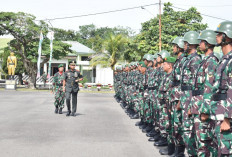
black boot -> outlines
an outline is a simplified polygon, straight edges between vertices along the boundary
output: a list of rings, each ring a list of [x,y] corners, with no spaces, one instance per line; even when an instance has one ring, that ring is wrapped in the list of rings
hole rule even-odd
[[[160,140],[154,143],[154,146],[167,146],[168,145],[167,138],[165,137],[161,137]]]
[[[155,142],[155,141],[154,137],[151,137],[147,140],[150,142]]]
[[[145,133],[146,133],[150,132],[153,128],[153,125],[150,123],[146,128],[141,131]]]
[[[56,107],[54,113],[57,114],[58,112],[58,107]]]
[[[145,122],[143,122],[145,123],[138,128],[143,129],[145,129],[146,128],[148,124]]]
[[[135,114],[130,118],[133,119],[139,119],[139,115],[137,113]]]
[[[76,114],[75,113],[71,113],[71,116],[76,117]]]
[[[66,115],[66,116],[70,116],[71,112],[72,111],[68,111]]]
[[[145,135],[148,137],[153,137],[157,135],[158,133],[159,135],[159,131],[151,130],[153,131],[151,131]]]
[[[59,114],[62,114],[62,108],[59,109]]]
[[[161,155],[170,155],[174,154],[175,150],[175,144],[168,144],[168,147],[164,148],[165,149],[160,149],[160,151],[159,151]]]
[[[185,157],[185,153],[184,155],[185,149],[185,145],[182,145],[175,147],[175,153],[169,157]]]
[[[156,142],[160,140],[161,136],[159,132],[158,134],[157,134],[152,138],[154,138],[154,142],[155,140]]]
[[[143,122],[141,118],[141,121],[137,122],[135,125],[135,126],[139,126],[143,125]]]

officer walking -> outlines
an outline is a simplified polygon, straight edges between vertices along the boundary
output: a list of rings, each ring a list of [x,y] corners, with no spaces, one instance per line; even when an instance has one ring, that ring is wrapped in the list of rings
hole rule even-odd
[[[55,103],[54,101],[55,109],[55,110],[56,115],[59,111],[59,114],[62,114],[62,110],[64,107],[65,91],[64,93],[63,89],[64,71],[63,73],[64,69],[64,65],[62,64],[61,63],[58,67],[59,71],[54,75],[53,80],[53,88],[52,93],[55,89]]]
[[[68,114],[67,112],[66,116],[70,116],[71,113],[71,116],[76,116],[77,100],[77,94],[79,90],[79,86],[78,82],[83,80],[83,77],[78,70],[75,69],[76,63],[77,62],[73,61],[69,64],[70,69],[66,72],[65,73],[65,77],[63,81],[63,91],[65,91],[66,97],[66,103],[68,111]],[[70,106],[71,94],[72,96],[72,113],[71,110],[71,104]]]

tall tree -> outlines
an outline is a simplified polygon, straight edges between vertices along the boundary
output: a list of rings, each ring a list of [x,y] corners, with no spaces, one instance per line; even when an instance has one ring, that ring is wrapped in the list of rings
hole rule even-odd
[[[94,57],[92,58],[91,63],[92,66],[95,66],[99,64],[103,66],[104,67],[111,67],[112,71],[113,70],[115,65],[118,61],[123,60],[125,51],[126,49],[126,45],[128,41],[128,38],[121,34],[116,35],[112,35],[112,33],[104,42],[104,48],[103,53],[99,53]]]
[[[164,6],[163,10],[163,14],[161,15],[162,31],[161,40],[162,38],[162,49],[169,50],[167,51],[172,52],[171,50],[171,46],[170,44],[173,39],[178,36],[183,36],[186,32],[191,31],[195,31],[199,32],[207,28],[207,24],[203,24],[202,21],[202,17],[200,13],[198,12],[196,8],[192,7],[186,11],[176,11],[172,8],[172,4],[170,3],[165,3]],[[140,33],[130,42],[128,51],[129,55],[127,57],[128,60],[134,60],[136,57],[133,56],[142,56],[146,53],[154,54],[155,53],[159,51],[159,15],[157,15],[157,17],[143,23],[142,24],[142,29]]]
[[[35,16],[21,12],[16,13],[10,12],[0,12],[0,35],[6,35],[10,34],[15,38],[9,42],[8,47],[10,51],[14,52],[19,55],[23,63],[26,72],[30,77],[30,87],[35,89],[36,85],[37,59],[38,55],[37,50],[38,52],[39,34],[42,29],[43,34],[47,34],[49,29],[48,25],[43,21],[39,21],[38,24],[35,21]],[[61,42],[62,41],[53,40],[53,58],[58,59],[63,57],[72,52],[69,45]],[[50,43],[49,39],[45,38],[42,45],[42,51],[44,56],[42,64],[46,63],[49,59],[50,49],[49,47]]]

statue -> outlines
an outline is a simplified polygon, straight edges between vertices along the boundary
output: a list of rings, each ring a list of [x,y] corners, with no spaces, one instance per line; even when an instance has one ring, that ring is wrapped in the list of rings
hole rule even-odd
[[[15,70],[15,69],[17,65],[17,60],[16,55],[15,57],[13,51],[12,53],[11,51],[10,56],[8,56],[7,63],[8,72],[9,78],[10,80],[14,80]]]

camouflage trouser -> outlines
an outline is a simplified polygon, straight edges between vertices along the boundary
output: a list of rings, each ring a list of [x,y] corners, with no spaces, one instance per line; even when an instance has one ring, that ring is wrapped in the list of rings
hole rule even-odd
[[[170,133],[166,131],[168,130],[169,131],[170,126],[168,114],[168,110],[166,106],[165,108],[164,105],[161,105],[160,108],[160,116],[159,123],[160,121],[159,129],[161,133],[161,136],[164,137],[168,137],[168,133]]]
[[[177,146],[184,145],[183,136],[182,138],[183,133],[182,122],[182,112],[181,110],[177,110],[177,103],[179,102],[175,101],[171,103],[173,104],[172,105],[173,115],[172,113],[173,121],[173,137],[175,137],[174,140],[175,145]]]
[[[150,99],[148,94],[145,98],[144,96],[144,108],[145,120],[147,123],[151,123],[152,121],[152,114],[150,106]]]
[[[126,101],[128,104],[130,109],[132,106],[132,98],[131,100],[132,92],[132,86],[130,85],[128,86],[127,87],[127,92]]]
[[[143,111],[144,107],[144,93],[140,91],[138,94],[138,98],[137,96],[138,99],[137,110],[139,114],[141,119],[145,120],[144,117],[145,119],[144,114],[144,109]]]
[[[194,119],[193,117],[189,117],[188,114],[189,107],[191,100],[192,96],[192,92],[190,91],[182,91],[184,92],[182,98],[181,96],[181,101],[182,115],[183,137],[182,135],[185,145],[185,146],[189,156],[197,156],[196,146],[196,142],[194,138],[195,137],[194,133],[196,133],[192,130],[196,129],[194,127]]]
[[[215,128],[215,135],[217,139],[218,151],[218,156],[232,157],[232,120],[230,123],[231,127],[230,130],[226,131],[220,132],[220,128],[222,121],[214,121],[215,125],[216,125]]]
[[[212,120],[210,119],[209,119],[206,121],[205,122],[201,121],[199,115],[194,115],[194,122],[195,130],[193,130],[197,133],[195,133],[196,137],[195,136],[197,143],[196,141],[197,149],[197,155],[200,157],[217,157],[217,146],[216,142],[214,138],[213,130],[214,128],[214,124]]]
[[[157,96],[157,91],[154,92],[156,96],[155,95],[156,99],[154,101],[154,110],[155,114],[154,112],[155,117],[154,122],[155,120],[155,128],[156,130],[160,130],[160,119],[161,115],[160,106],[159,100]]]
[[[55,100],[54,104],[55,106],[60,108],[64,108],[64,102],[65,96],[65,92],[63,92],[63,87],[59,87],[55,89]]]

